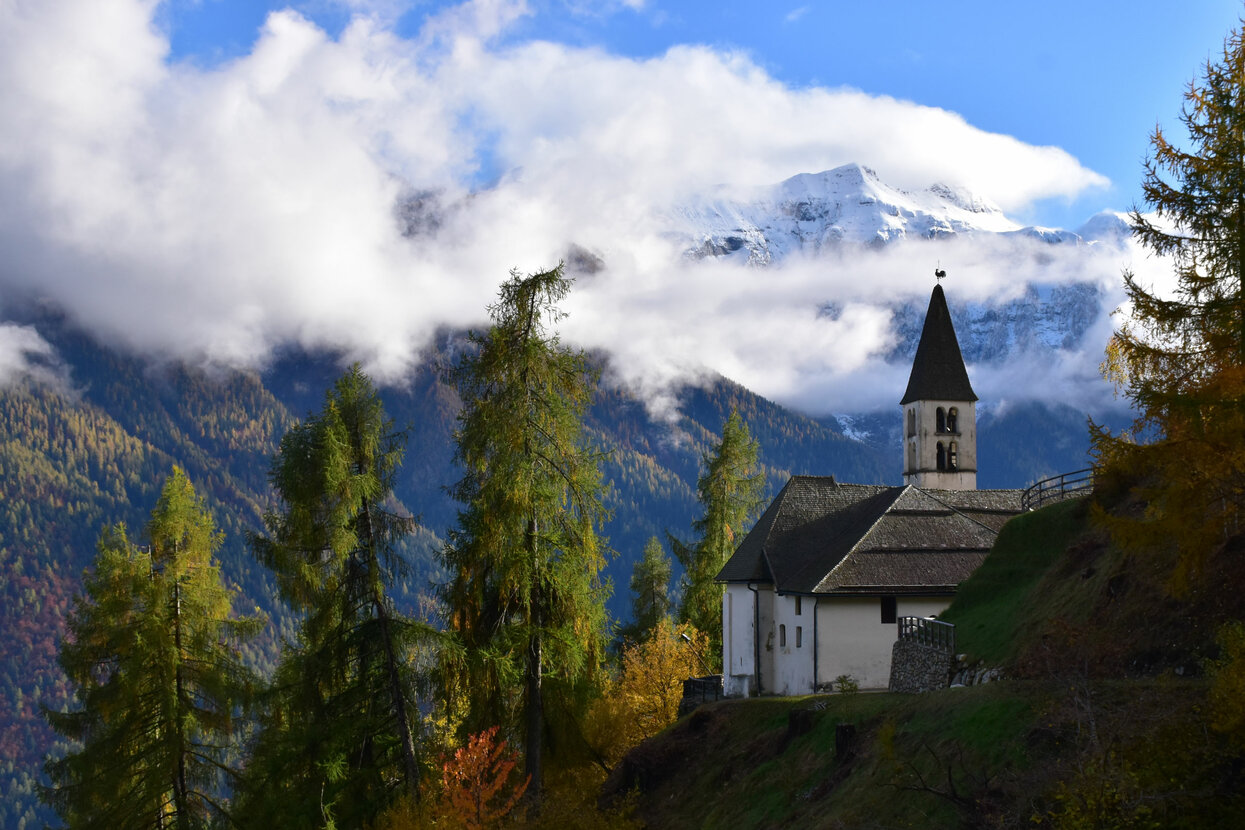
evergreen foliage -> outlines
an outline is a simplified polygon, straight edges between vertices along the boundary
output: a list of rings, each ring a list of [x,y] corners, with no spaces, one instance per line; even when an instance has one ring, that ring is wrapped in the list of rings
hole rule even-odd
[[[174,467],[148,524],[149,548],[131,544],[123,524],[106,529],[100,538],[94,572],[86,577],[86,594],[78,599],[68,621],[69,638],[62,645],[60,662],[73,686],[78,706],[74,711],[45,713],[54,730],[78,744],[74,751],[46,765],[53,787],[44,795],[70,828],[206,828],[227,813],[221,796],[236,774],[228,765],[237,712],[250,701],[253,683],[232,643],[258,630],[261,620],[231,616],[232,593],[223,586],[214,553],[221,541],[212,519],[183,472]]]
[[[717,574],[745,536],[760,505],[765,485],[765,477],[758,467],[758,444],[737,412],[733,410],[723,426],[721,442],[703,460],[705,470],[698,481],[697,489],[704,514],[693,525],[697,540],[691,545],[675,543],[675,551],[685,569],[681,618],[711,637],[711,661],[719,662],[721,651],[721,588],[715,581]]]
[[[272,482],[284,509],[264,517],[268,535],[252,539],[255,555],[275,573],[283,598],[304,615],[298,639],[283,655],[268,702],[269,708],[250,763],[243,801],[247,821],[258,826],[362,826],[375,818],[397,795],[418,798],[421,777],[420,720],[417,698],[421,645],[431,642],[430,629],[397,612],[390,594],[396,581],[406,576],[407,564],[398,551],[398,542],[414,530],[415,520],[395,512],[391,489],[402,456],[404,436],[393,428],[369,378],[355,365],[329,390],[322,410],[286,432],[272,466]]]
[[[583,353],[563,348],[553,327],[563,316],[558,307],[571,287],[561,268],[524,277],[515,272],[501,287],[498,301],[488,309],[493,322],[488,332],[471,334],[472,349],[451,373],[464,402],[455,439],[464,474],[452,492],[462,505],[457,528],[451,531],[442,557],[450,578],[444,592],[449,627],[464,649],[463,658],[448,668],[451,693],[466,711],[465,725],[472,733],[498,723],[510,734],[522,734],[530,798],[539,802],[546,731],[553,726],[572,730],[603,659],[606,588],[600,580],[605,547],[596,530],[604,517],[599,453],[586,446],[581,422],[597,381]]]
[[[633,600],[633,630],[637,639],[646,639],[673,610],[669,593],[672,564],[655,535],[646,543],[642,556],[635,564],[630,584]]]
[[[1142,190],[1155,218],[1133,211],[1133,234],[1151,251],[1171,258],[1176,279],[1175,293],[1167,295],[1140,284],[1131,272],[1124,275],[1132,312],[1116,330],[1103,368],[1135,404],[1140,414],[1132,434],[1116,438],[1097,428],[1095,449],[1108,468],[1143,481],[1138,493],[1150,504],[1144,522],[1105,517],[1119,542],[1130,549],[1143,549],[1158,540],[1174,540],[1182,555],[1171,586],[1184,591],[1208,551],[1234,527],[1245,498],[1245,392],[1245,167],[1245,41],[1239,29],[1227,37],[1221,62],[1207,64],[1201,83],[1190,83],[1180,117],[1189,134],[1188,150],[1173,144],[1160,128],[1151,136],[1152,154],[1146,161]],[[1144,446],[1132,442],[1137,438],[1153,440]]]

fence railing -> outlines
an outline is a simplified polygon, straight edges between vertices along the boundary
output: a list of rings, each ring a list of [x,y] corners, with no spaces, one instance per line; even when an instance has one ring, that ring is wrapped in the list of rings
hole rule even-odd
[[[721,699],[723,695],[722,675],[712,675],[698,678],[688,678],[683,681],[683,695],[680,707],[680,712],[690,711],[701,704]]]
[[[1094,472],[1092,467],[1041,480],[1029,487],[1021,496],[1021,506],[1023,511],[1035,510],[1047,503],[1090,494],[1094,481]]]
[[[897,619],[898,633],[898,639],[914,640],[925,646],[942,650],[948,653],[955,653],[955,625],[928,617],[902,616]]]

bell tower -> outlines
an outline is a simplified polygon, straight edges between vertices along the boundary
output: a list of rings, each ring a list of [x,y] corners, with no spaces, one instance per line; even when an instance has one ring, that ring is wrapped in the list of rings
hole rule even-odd
[[[936,283],[932,293],[906,391],[900,403],[903,410],[904,460],[904,483],[932,489],[975,490],[977,473],[975,403],[978,399],[972,390],[941,285]]]

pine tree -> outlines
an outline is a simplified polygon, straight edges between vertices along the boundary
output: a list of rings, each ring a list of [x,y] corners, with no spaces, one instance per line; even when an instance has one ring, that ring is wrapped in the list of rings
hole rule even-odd
[[[395,511],[391,487],[402,457],[404,436],[394,429],[369,378],[355,365],[329,391],[322,411],[292,428],[283,438],[270,475],[284,509],[264,517],[268,535],[251,540],[257,557],[274,571],[284,599],[304,615],[298,639],[283,655],[269,700],[270,709],[253,751],[244,801],[248,823],[287,826],[364,826],[398,796],[420,797],[421,765],[417,697],[421,648],[432,643],[428,628],[396,612],[390,590],[407,571],[399,544],[414,529],[414,520]]]
[[[1158,128],[1151,137],[1152,154],[1144,164],[1143,192],[1154,218],[1133,210],[1133,234],[1151,251],[1171,258],[1177,283],[1174,294],[1164,296],[1142,285],[1131,272],[1124,275],[1132,310],[1110,342],[1104,369],[1137,406],[1140,415],[1131,434],[1118,439],[1095,427],[1095,447],[1104,466],[1141,482],[1140,492],[1150,505],[1145,521],[1108,520],[1119,542],[1137,547],[1151,546],[1157,540],[1175,540],[1181,555],[1172,587],[1179,588],[1236,522],[1245,497],[1245,369],[1245,133],[1245,44],[1239,30],[1227,38],[1221,63],[1208,63],[1201,83],[1190,83],[1180,117],[1189,134],[1188,150],[1177,146]]]
[[[675,544],[675,551],[685,569],[681,618],[710,636],[710,658],[716,662],[721,655],[721,587],[713,580],[743,538],[761,503],[765,479],[758,466],[758,446],[737,411],[733,410],[724,425],[721,442],[702,459],[706,470],[697,483],[699,500],[704,510],[703,516],[692,525],[697,538],[693,545]]]
[[[672,611],[672,604],[669,594],[669,586],[673,565],[656,537],[651,537],[646,544],[642,556],[635,564],[630,583],[630,588],[633,595],[632,610],[633,621],[632,629],[637,639],[646,639]]]
[[[249,700],[254,682],[239,660],[236,641],[257,632],[262,620],[232,617],[232,593],[223,585],[214,553],[221,541],[210,515],[182,471],[176,467],[165,484],[148,526],[150,547],[132,545],[122,524],[102,533],[94,566],[68,620],[68,636],[62,646],[59,660],[74,687],[79,707],[76,711],[45,714],[55,730],[81,747],[46,767],[54,787],[44,794],[70,828],[205,828],[227,813],[223,798],[236,773],[227,765],[235,729],[234,717]]]
[[[450,580],[444,591],[450,627],[464,649],[464,660],[452,671],[468,712],[465,725],[474,732],[495,724],[522,734],[530,799],[540,800],[546,731],[563,726],[582,705],[582,693],[600,667],[604,629],[603,545],[595,530],[604,515],[599,455],[587,447],[580,423],[596,382],[583,354],[565,348],[550,327],[563,317],[557,306],[571,287],[560,267],[523,278],[513,271],[489,310],[493,323],[487,333],[471,335],[472,350],[451,373],[464,401],[456,434],[457,456],[465,472],[452,493],[463,507],[442,555]],[[550,708],[562,715],[547,723]]]

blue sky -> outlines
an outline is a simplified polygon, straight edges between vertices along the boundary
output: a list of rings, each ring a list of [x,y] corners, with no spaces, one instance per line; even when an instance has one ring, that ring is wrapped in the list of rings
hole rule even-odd
[[[596,253],[607,266],[571,294],[567,339],[612,354],[615,376],[660,407],[678,385],[718,371],[773,399],[819,413],[891,406],[908,369],[883,361],[896,340],[890,308],[897,299],[927,297],[934,263],[951,271],[956,298],[994,302],[1013,298],[1028,282],[1093,284],[1102,300],[1083,342],[979,372],[980,394],[1000,399],[1021,391],[1097,406],[1111,397],[1097,373],[1125,267],[1160,282],[1171,269],[1134,249],[1079,246],[1063,249],[967,238],[933,251],[918,240],[871,253],[848,247],[791,259],[762,271],[730,261],[691,262],[671,228],[720,185],[739,193],[852,162],[868,165],[886,185],[914,192],[942,183],[992,203],[1016,223],[1076,228],[1101,209],[1128,210],[1138,197],[1141,160],[1156,122],[1175,129],[1183,91],[1238,20],[1240,2],[889,3],[852,2],[788,4],[646,0],[468,0],[308,0],[286,4],[232,0],[0,0],[0,307],[33,297],[54,304],[105,341],[139,352],[231,366],[261,366],[284,344],[339,349],[383,379],[400,379],[440,331],[477,325],[508,271],[547,268],[576,246]],[[36,331],[0,322],[0,383],[56,361]],[[435,231],[406,235],[397,208],[419,193],[438,219]]]

